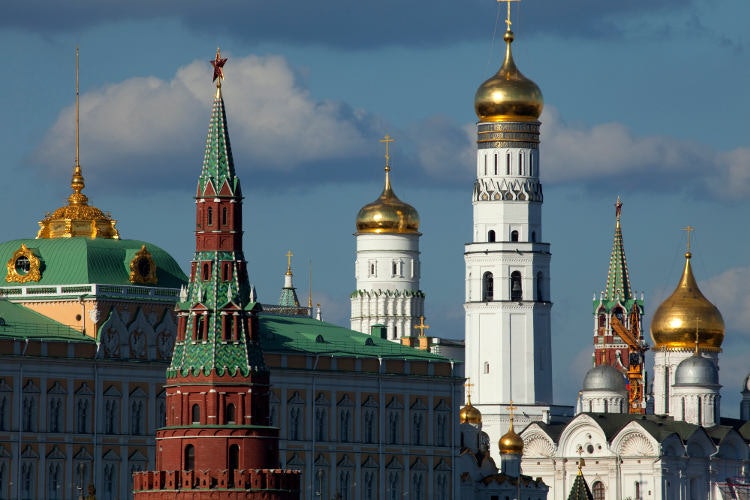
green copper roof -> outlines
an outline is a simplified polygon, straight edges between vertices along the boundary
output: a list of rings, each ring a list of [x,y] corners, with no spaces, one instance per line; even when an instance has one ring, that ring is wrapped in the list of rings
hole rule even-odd
[[[593,496],[591,491],[579,467],[579,471],[574,481],[569,495],[567,500],[593,500]]]
[[[241,246],[229,251],[203,250],[198,245],[193,259],[198,269],[190,281],[187,297],[178,304],[178,309],[189,314],[186,319],[185,339],[175,343],[171,365],[167,372],[167,378],[203,374],[207,376],[213,371],[221,376],[227,373],[231,376],[247,376],[252,372],[267,371],[260,346],[251,339],[247,327],[248,321],[242,320],[250,303],[250,287]],[[218,86],[211,115],[202,170],[199,178],[197,197],[212,200],[218,197],[228,197],[240,204],[239,180],[235,174],[221,89]],[[237,340],[228,339],[224,329],[228,333],[237,331]],[[235,220],[235,230],[241,231],[240,222]],[[226,321],[232,321],[232,326],[227,326]]]
[[[624,249],[620,218],[622,204],[618,196],[616,207],[616,222],[614,238],[609,267],[606,288],[604,296],[606,301],[613,301],[619,299],[626,301],[632,299],[633,294],[631,288],[627,263]]]
[[[138,284],[130,281],[131,263],[139,250],[145,245],[157,268],[156,272],[157,282],[146,286],[170,288],[179,288],[187,282],[187,278],[175,260],[165,251],[152,243],[136,240],[94,239],[77,237],[73,238],[38,239],[20,239],[0,243],[0,264],[6,265],[23,244],[40,259],[41,277],[39,281],[30,281],[22,284],[31,286],[40,285],[99,284],[131,285]],[[0,287],[18,287],[19,283],[0,279]],[[8,273],[7,269],[2,270],[7,278]]]
[[[283,316],[260,312],[259,317],[261,337],[261,343],[265,352],[284,353],[319,354],[337,357],[377,357],[393,359],[447,361],[444,357],[424,351],[401,345],[388,340],[375,337],[311,318],[296,316]]]
[[[241,196],[240,180],[236,177],[228,130],[224,103],[220,88],[218,88],[213,105],[206,142],[202,169],[199,179],[197,196],[203,195],[210,184],[216,194],[220,193],[226,182],[232,195]]]
[[[64,341],[72,341],[93,343],[94,339],[90,338],[78,331],[29,309],[21,305],[11,303],[5,300],[0,300],[0,338],[6,339],[13,338],[18,339]]]

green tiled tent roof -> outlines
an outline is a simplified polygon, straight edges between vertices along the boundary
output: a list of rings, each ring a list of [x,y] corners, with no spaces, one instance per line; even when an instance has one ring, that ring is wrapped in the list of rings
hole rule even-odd
[[[9,302],[5,300],[0,300],[0,339],[20,339],[66,341],[73,341],[93,343],[93,339],[72,328],[48,318],[23,306]]]
[[[380,357],[389,359],[447,361],[444,357],[351,330],[335,325],[306,317],[273,315],[268,313],[259,313],[259,320],[263,352],[274,352],[321,354],[337,357]]]
[[[593,496],[591,491],[585,479],[582,474],[581,470],[579,468],[579,472],[576,477],[574,481],[569,495],[567,500],[593,500]]]
[[[138,240],[95,239],[77,237],[73,238],[39,239],[20,239],[0,243],[0,262],[3,266],[3,273],[8,274],[4,267],[23,243],[41,259],[42,275],[40,281],[25,283],[29,285],[105,284],[132,285],[129,279],[131,261],[144,244],[151,255],[157,268],[157,284],[152,286],[168,288],[179,288],[187,282],[187,277],[173,258],[165,251],[154,244]],[[0,287],[16,287],[19,283],[9,283],[4,279],[0,279]]]

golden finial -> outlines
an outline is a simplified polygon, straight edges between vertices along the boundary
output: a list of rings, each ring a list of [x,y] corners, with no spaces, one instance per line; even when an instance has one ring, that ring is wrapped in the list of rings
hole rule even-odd
[[[619,222],[623,205],[619,196],[618,194],[617,200],[615,205],[616,211],[616,218],[618,222]]]
[[[425,336],[425,330],[430,328],[430,326],[425,324],[424,321],[424,317],[425,316],[421,315],[419,324],[415,325],[414,328],[420,331],[419,337]]]
[[[386,172],[390,172],[390,165],[389,144],[392,142],[394,142],[394,140],[390,135],[386,134],[383,139],[379,139],[381,143],[385,143],[385,153],[386,167],[385,165]]]
[[[79,48],[77,45],[76,50],[75,73],[75,150],[74,169],[71,184],[71,188],[73,192],[69,197],[69,205],[86,205],[88,200],[86,196],[80,193],[85,188],[85,184],[80,165],[80,123],[79,100]]]
[[[695,229],[695,228],[689,225],[682,229],[683,230],[687,232],[687,253],[690,254],[691,250],[691,233],[696,230]]]
[[[576,452],[579,456],[579,459],[577,464],[578,468],[578,475],[582,475],[582,467],[585,466],[585,461],[582,456],[583,452],[583,447],[579,444]]]
[[[513,401],[511,400],[510,399],[508,407],[509,413],[510,425],[512,428],[514,417],[514,412],[517,408],[517,407],[513,405]]]
[[[507,3],[507,13],[505,21],[505,23],[507,27],[506,31],[510,32],[512,23],[511,20],[511,3],[514,2],[519,2],[522,0],[497,0],[499,4],[503,2]]]
[[[697,355],[699,352],[699,328],[700,318],[696,318],[696,322],[695,341],[695,354]]]
[[[291,258],[293,255],[293,254],[290,249],[286,254],[288,261],[288,266],[286,274],[289,275],[293,274],[292,273],[291,268]]]
[[[467,390],[467,399],[468,403],[470,403],[471,393],[471,388],[475,385],[471,383],[470,378],[467,378],[465,383],[464,385]]]

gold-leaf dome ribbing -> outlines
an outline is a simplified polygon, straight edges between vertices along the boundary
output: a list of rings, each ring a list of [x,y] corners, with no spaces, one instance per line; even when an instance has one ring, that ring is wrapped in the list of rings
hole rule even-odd
[[[658,308],[654,314],[651,323],[651,333],[655,350],[692,350],[696,348],[696,336],[698,350],[703,351],[716,352],[720,351],[725,332],[724,322],[720,312],[701,292],[694,277],[691,266],[691,252],[685,254],[686,262],[682,276],[676,290]]]
[[[377,200],[361,208],[357,216],[356,225],[358,233],[419,233],[419,215],[415,208],[399,199],[392,190],[389,173],[391,168],[386,164],[385,186],[382,193]]]
[[[116,221],[97,208],[88,205],[88,197],[81,192],[85,186],[80,165],[77,164],[74,168],[71,185],[73,192],[68,198],[68,205],[59,208],[39,222],[40,228],[37,235],[38,239],[81,237],[119,239],[119,233],[116,228]]]
[[[523,440],[519,435],[515,433],[512,418],[511,419],[508,432],[501,437],[498,443],[500,454],[515,454],[522,455],[524,444]]]
[[[470,396],[468,396],[466,405],[460,409],[459,416],[459,424],[470,424],[477,425],[482,423],[482,415],[480,411],[471,404]]]
[[[531,80],[527,78],[518,70],[512,57],[511,44],[514,39],[513,31],[507,30],[504,36],[506,47],[505,60],[497,73],[480,85],[475,95],[474,105],[476,114],[480,122],[490,122],[537,121],[543,110],[543,97],[540,88]]]

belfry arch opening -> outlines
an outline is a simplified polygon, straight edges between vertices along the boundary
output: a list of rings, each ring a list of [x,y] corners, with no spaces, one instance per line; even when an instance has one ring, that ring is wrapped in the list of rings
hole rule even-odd
[[[494,300],[494,283],[493,274],[490,272],[485,272],[482,279],[482,301],[487,302]]]

